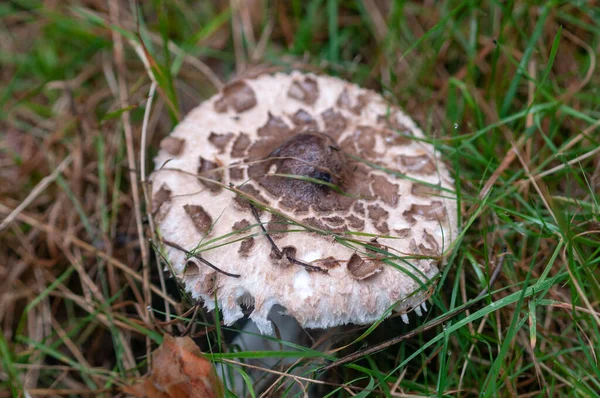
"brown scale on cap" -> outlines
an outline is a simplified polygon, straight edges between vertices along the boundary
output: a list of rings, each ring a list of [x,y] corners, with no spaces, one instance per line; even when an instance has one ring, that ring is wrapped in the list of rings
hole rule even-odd
[[[404,229],[394,230],[394,231],[397,237],[402,239],[406,239],[412,236],[412,232],[411,228],[402,228]]]
[[[389,234],[389,229],[388,225],[386,221],[388,217],[389,213],[383,207],[378,204],[374,204],[367,207],[368,212],[368,216],[371,220],[378,231],[384,234]]]
[[[313,227],[320,230],[327,230],[327,228],[325,224],[319,219],[315,217],[310,217],[302,220],[303,223],[311,227]]]
[[[209,231],[212,225],[212,219],[210,215],[202,206],[196,205],[184,205],[184,209],[187,214],[190,218],[194,226],[199,233],[205,234]]]
[[[267,224],[267,230],[271,237],[275,239],[279,238],[284,236],[285,232],[289,229],[290,225],[286,219],[276,214],[272,214],[270,220]]]
[[[368,259],[362,259],[359,255],[355,253],[350,258],[347,263],[347,269],[352,278],[359,280],[363,280],[371,277],[379,273],[383,270],[383,263],[380,261]]]
[[[368,94],[359,94],[354,100],[345,88],[339,96],[336,104],[340,107],[348,110],[358,115],[359,115],[368,102]]]
[[[370,168],[364,164],[360,163],[350,163],[348,167],[352,169],[352,178],[348,182],[348,186],[346,192],[355,198],[370,202],[376,199],[376,197],[372,191],[371,187]]]
[[[201,266],[198,260],[194,258],[187,259],[186,265],[184,271],[184,275],[189,278],[194,278],[200,276],[200,280],[195,284],[195,288],[199,291],[209,295],[213,294],[216,287],[218,278],[217,273],[213,271],[207,274],[203,274],[201,271]]]
[[[375,151],[376,139],[376,129],[366,126],[358,126],[352,135],[347,137],[342,143],[341,146],[345,151],[362,159],[367,160],[375,159],[378,155]]]
[[[428,186],[428,185],[418,183],[414,182],[411,188],[411,193],[416,196],[421,196],[425,197],[433,195],[438,195],[441,193],[439,187]]]
[[[227,85],[223,88],[221,97],[214,103],[214,107],[217,112],[221,113],[225,112],[232,107],[234,111],[238,113],[244,112],[256,106],[257,102],[256,96],[254,91],[245,81],[238,81]]]
[[[214,292],[217,285],[217,283],[218,277],[216,272],[212,272],[211,274],[205,277],[200,287],[199,288],[208,295],[212,295]]]
[[[387,178],[380,175],[374,175],[372,181],[372,187],[374,194],[383,200],[383,202],[390,206],[396,206],[398,202],[399,196],[398,192],[399,186],[398,184],[394,184],[389,182]]]
[[[152,201],[152,214],[156,214],[164,203],[170,201],[172,192],[166,184],[162,184],[159,190],[154,193]]]
[[[218,182],[222,182],[223,178],[223,170],[219,170],[220,168],[218,164],[210,161],[200,156],[197,172],[199,176],[203,177],[199,182],[214,193],[219,193],[222,189],[220,185],[216,183],[212,183],[205,180],[208,179],[213,180]]]
[[[258,139],[252,144],[248,152],[248,160],[258,160],[267,157],[271,151],[272,151],[292,136],[293,131],[285,122],[281,117],[276,117],[269,113],[268,116],[267,122],[257,130]]]
[[[364,216],[365,214],[365,207],[363,203],[361,202],[357,202],[354,206],[354,212],[360,215]]]
[[[377,115],[377,122],[384,125],[386,127],[400,133],[405,134],[412,136],[410,128],[403,124],[398,121],[397,118],[393,116],[394,112],[393,111],[382,115]]]
[[[389,248],[384,245],[377,242],[377,237],[369,241],[365,247],[370,258],[381,261],[381,260],[385,259],[390,255],[386,254],[389,253]]]
[[[400,162],[405,168],[409,172],[426,175],[434,173],[437,169],[434,163],[431,158],[427,155],[420,155],[418,156],[399,156]]]
[[[434,257],[440,256],[441,252],[439,245],[437,241],[427,230],[423,230],[423,235],[422,235],[424,243],[420,243],[418,247],[420,252],[425,255],[429,256]]]
[[[185,264],[184,273],[187,276],[192,276],[201,275],[200,269],[197,263],[197,260],[193,258],[189,258]]]
[[[255,240],[253,236],[248,238],[244,239],[240,244],[238,251],[239,254],[245,257],[248,257],[252,248],[253,248],[255,244]]]
[[[339,226],[344,224],[346,222],[345,221],[342,217],[338,216],[333,216],[331,217],[326,217],[322,219],[330,225],[332,225]]]
[[[261,127],[257,131],[259,137],[266,137],[270,139],[278,140],[284,138],[286,138],[290,135],[291,131],[290,127],[284,122],[282,118],[269,114],[267,122]]]
[[[251,141],[248,135],[244,133],[240,133],[237,137],[234,142],[232,151],[231,156],[235,158],[241,158],[245,156],[247,149],[251,146]]]
[[[208,139],[210,143],[219,149],[219,153],[223,153],[226,147],[233,137],[233,133],[219,134],[212,132],[211,133]]]
[[[260,191],[251,184],[247,183],[237,188],[249,197],[247,198],[238,194],[235,198],[234,201],[239,208],[245,211],[250,211],[250,201],[253,200],[259,203],[269,204],[269,201],[261,195]]]
[[[172,192],[166,184],[162,184],[161,188],[155,192],[152,198],[152,214],[156,222],[161,222],[168,214],[171,208],[172,202]]]
[[[230,178],[230,180],[244,180],[245,178],[245,172],[246,166],[243,165],[239,163],[231,163],[228,169]]]
[[[288,267],[294,263],[289,259],[295,258],[297,254],[297,249],[292,246],[284,246],[279,252],[273,248],[270,253],[270,259],[272,260],[273,264],[279,266],[284,267]]]
[[[409,136],[404,133],[400,132],[391,131],[387,129],[383,129],[380,133],[384,141],[388,145],[397,145],[402,146],[409,145],[415,140]]]
[[[250,223],[247,219],[243,219],[239,221],[237,221],[235,222],[231,230],[238,231],[245,229],[249,227]]]
[[[416,221],[415,216],[422,217],[427,220],[434,220],[445,221],[447,216],[446,209],[441,201],[434,201],[427,205],[419,205],[415,204],[411,205],[410,209],[404,212],[403,215],[409,222],[413,223]]]
[[[365,225],[365,221],[362,219],[353,214],[350,214],[350,215],[346,217],[347,222],[349,226],[351,229],[360,231],[364,229]]]
[[[324,269],[330,269],[335,268],[340,266],[340,261],[335,258],[331,256],[323,259],[315,260],[311,263],[311,265]]]
[[[180,155],[183,150],[185,140],[179,138],[173,137],[167,137],[162,140],[160,144],[161,150],[166,151],[169,155],[176,156]]]
[[[296,113],[291,116],[291,120],[295,125],[315,129],[317,128],[317,124],[315,120],[311,115],[311,114],[304,110],[300,108]]]
[[[239,292],[254,303],[252,318],[263,333],[272,332],[267,316],[272,303],[280,304],[304,326],[322,328],[348,323],[364,324],[376,321],[394,304],[400,312],[409,311],[428,297],[429,292],[420,292],[422,284],[435,277],[443,263],[443,252],[457,235],[456,202],[451,199],[452,179],[432,145],[428,144],[423,134],[399,108],[389,104],[380,95],[335,78],[294,72],[290,74],[261,75],[227,84],[220,93],[200,106],[178,125],[174,134],[163,142],[155,163],[158,169],[153,175],[153,211],[164,240],[176,243],[165,248],[175,271],[193,293],[211,309],[216,298],[228,325],[241,317]],[[195,262],[195,275],[184,272],[186,251],[195,248],[210,231],[211,241]],[[386,253],[400,253],[415,271],[416,280],[386,263],[397,262],[396,257]],[[363,247],[359,254],[343,241],[356,243]],[[201,260],[205,260],[227,273],[217,272]],[[195,173],[205,178],[200,182],[205,189],[199,189]],[[169,168],[161,167],[170,160]]]
[[[340,112],[336,112],[331,107],[321,114],[322,119],[325,125],[325,129],[328,135],[332,137],[333,139],[338,140],[341,134],[343,133],[347,126],[347,121]]]
[[[249,257],[251,250],[255,245],[255,241],[254,237],[248,237],[242,240],[239,247],[238,252],[242,257]],[[232,227],[232,231],[240,231],[240,233],[248,232],[247,230],[251,223],[246,219],[242,219],[241,221],[236,221]]]
[[[292,83],[288,92],[288,96],[303,102],[309,105],[311,105],[315,103],[319,96],[319,90],[317,82],[312,78],[308,77],[301,80],[295,81]]]

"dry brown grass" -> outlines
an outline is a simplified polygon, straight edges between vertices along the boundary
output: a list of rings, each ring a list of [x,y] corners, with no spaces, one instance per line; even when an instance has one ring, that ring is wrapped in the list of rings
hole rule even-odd
[[[407,2],[400,13],[390,0],[340,1],[335,16],[326,0],[312,16],[308,2],[261,1],[163,2],[160,10],[144,1],[137,16],[132,11],[133,2],[88,0],[84,1],[41,1],[31,8],[12,1],[4,4],[0,28],[0,342],[0,396],[115,396],[121,386],[145,373],[148,355],[164,333],[194,335],[204,351],[224,349],[230,333],[215,325],[215,318],[187,299],[163,270],[164,263],[152,248],[152,230],[143,178],[151,172],[153,153],[178,120],[235,74],[253,73],[254,69],[299,67],[332,73],[380,91],[406,109],[433,138],[454,168],[460,190],[465,235],[438,293],[434,315],[464,303],[484,286],[489,267],[505,244],[511,255],[482,314],[464,313],[465,326],[446,339],[442,327],[402,346],[395,346],[361,364],[378,375],[376,392],[382,395],[422,394],[479,395],[485,384],[493,394],[506,396],[583,395],[600,390],[600,371],[596,356],[600,346],[599,219],[600,169],[600,76],[596,66],[600,45],[600,4],[595,1],[543,5],[517,1],[510,7],[489,2]],[[365,370],[346,368],[326,375],[322,384],[365,386]],[[366,339],[371,345],[408,330],[391,321]],[[329,331],[337,345],[352,341],[358,330]],[[437,335],[440,341],[407,363],[403,361]],[[322,357],[302,360],[308,370],[322,364]],[[511,294],[525,293],[529,287],[545,288],[511,301]],[[306,387],[317,374],[295,380]],[[166,70],[181,64],[174,77]],[[138,26],[147,49],[139,43]],[[349,386],[338,394],[351,395]]]

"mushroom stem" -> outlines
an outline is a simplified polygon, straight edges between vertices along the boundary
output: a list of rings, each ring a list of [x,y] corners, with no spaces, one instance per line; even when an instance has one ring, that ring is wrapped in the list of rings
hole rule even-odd
[[[214,265],[207,260],[198,255],[188,251],[179,245],[173,242],[163,239],[162,242],[167,245],[183,252],[189,257],[193,257],[216,271],[228,276],[236,278],[240,278],[242,276],[239,274],[235,274],[224,271]]]

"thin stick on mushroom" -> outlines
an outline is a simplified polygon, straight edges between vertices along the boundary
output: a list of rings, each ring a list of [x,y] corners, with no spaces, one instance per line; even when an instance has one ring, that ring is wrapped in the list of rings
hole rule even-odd
[[[173,242],[163,239],[162,242],[167,245],[180,251],[184,252],[188,257],[192,257],[198,260],[216,271],[228,276],[236,278],[240,278],[242,276],[239,274],[235,274],[227,272],[219,268],[197,254],[191,253],[193,252],[188,251],[179,245]]]
[[[272,248],[276,253],[279,258],[286,257],[291,263],[305,267],[308,271],[315,272],[319,272],[327,274],[328,271],[319,267],[313,266],[302,261],[288,254],[283,252],[277,245],[272,238],[264,226],[261,220],[257,210],[255,206],[250,202],[250,207],[254,216],[256,220],[270,244]]]

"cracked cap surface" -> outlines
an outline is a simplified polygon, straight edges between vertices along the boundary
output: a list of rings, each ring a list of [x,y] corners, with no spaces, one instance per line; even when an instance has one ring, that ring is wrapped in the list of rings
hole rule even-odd
[[[279,303],[305,327],[324,328],[348,323],[369,324],[381,318],[390,307],[406,313],[426,300],[443,260],[443,254],[457,236],[457,209],[451,176],[431,144],[422,141],[425,137],[410,118],[378,94],[337,78],[294,72],[290,74],[263,75],[234,82],[190,112],[169,137],[162,141],[153,176],[152,211],[163,238],[195,253],[226,272],[241,275],[238,279],[218,272],[170,245],[164,248],[174,271],[194,298],[202,299],[209,309],[215,308],[215,294],[226,324],[231,324],[243,316],[241,305],[253,307],[250,317],[264,334],[273,332],[267,316],[272,306]],[[257,215],[278,249],[274,248],[257,221]]]

